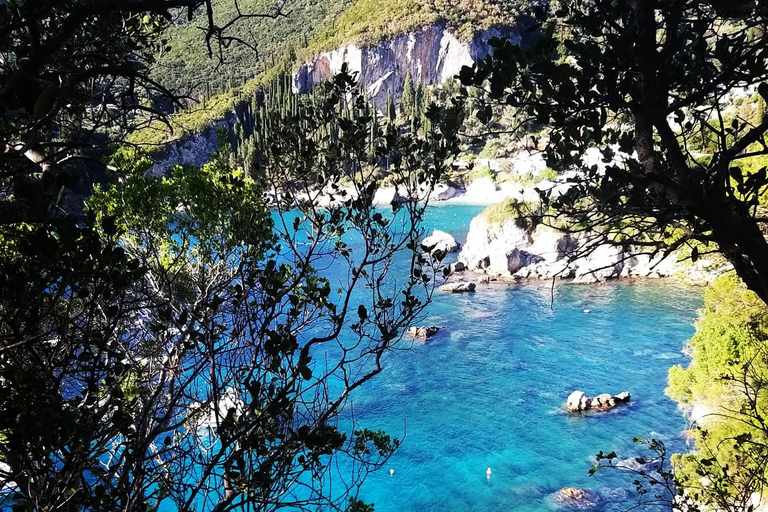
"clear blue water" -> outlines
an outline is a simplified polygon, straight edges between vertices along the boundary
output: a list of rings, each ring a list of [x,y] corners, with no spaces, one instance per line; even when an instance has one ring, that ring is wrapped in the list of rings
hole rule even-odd
[[[551,283],[480,286],[473,295],[436,293],[423,324],[443,326],[443,330],[428,341],[414,343],[411,349],[389,354],[383,372],[352,397],[356,421],[365,428],[382,429],[405,440],[385,469],[369,476],[359,497],[375,504],[376,512],[447,511],[554,510],[551,494],[564,486],[592,488],[603,495],[606,508],[628,508],[633,502],[631,477],[610,472],[587,476],[595,452],[615,450],[624,457],[640,453],[633,436],[653,437],[664,440],[673,451],[687,448],[679,434],[686,424],[676,405],[663,394],[669,366],[687,361],[680,350],[694,331],[693,325],[703,290],[653,281],[589,286],[557,284],[552,302]],[[631,404],[600,415],[572,416],[564,413],[565,398],[576,388],[591,394],[631,391]],[[470,221],[482,208],[469,206],[431,208],[426,224],[448,231],[463,242]],[[486,467],[492,467],[491,481],[486,480]]]

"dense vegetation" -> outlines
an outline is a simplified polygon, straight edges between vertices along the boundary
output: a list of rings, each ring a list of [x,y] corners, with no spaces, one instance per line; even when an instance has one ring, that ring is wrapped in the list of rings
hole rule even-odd
[[[759,4],[745,3],[733,11],[719,4],[688,0],[671,5],[645,0],[638,2],[556,2],[535,9],[540,29],[538,41],[523,49],[507,41],[493,41],[494,56],[461,71],[462,84],[488,91],[490,104],[476,115],[485,123],[493,119],[492,103],[514,107],[527,116],[513,131],[533,122],[545,127],[548,135],[545,157],[548,166],[562,174],[581,167],[588,149],[599,150],[605,165],[587,168],[566,193],[542,197],[546,204],[585,227],[601,228],[607,243],[646,246],[650,253],[668,252],[689,245],[694,260],[701,250],[694,244],[723,253],[750,289],[768,302],[768,243],[764,236],[767,222],[759,205],[768,185],[768,173],[760,158],[768,155],[768,123],[761,102],[750,116],[736,115],[728,100],[735,91],[753,90],[766,100],[768,72],[768,14]]]
[[[641,498],[644,502],[673,503],[678,510],[751,510],[762,505],[764,489],[768,483],[768,426],[765,421],[768,397],[766,379],[768,372],[768,307],[734,275],[725,275],[706,289],[705,302],[695,335],[688,343],[691,361],[687,368],[676,366],[670,369],[668,395],[693,410],[697,420],[688,432],[695,443],[692,453],[669,455],[662,441],[642,440],[652,453],[627,462],[618,460],[615,453],[598,453],[598,467],[619,467],[634,473]]]
[[[399,442],[372,427],[338,422],[350,394],[382,370],[382,359],[428,302],[440,263],[416,252],[425,205],[414,200],[385,211],[373,210],[372,200],[385,164],[394,183],[422,198],[445,172],[456,147],[456,133],[463,117],[461,105],[424,112],[430,126],[417,133],[403,133],[373,116],[349,73],[343,72],[302,103],[285,94],[280,105],[262,107],[256,124],[269,138],[253,137],[249,171],[230,165],[232,149],[225,129],[211,161],[201,167],[174,167],[163,180],[146,175],[151,162],[114,134],[115,130],[129,134],[143,123],[152,95],[138,93],[156,82],[131,58],[141,51],[153,54],[177,8],[204,5],[204,1],[154,2],[87,2],[72,10],[36,2],[0,4],[3,135],[18,141],[1,155],[0,262],[0,508],[16,510],[271,510],[285,506],[295,509],[370,510],[356,500],[360,481],[390,455]],[[65,174],[98,170],[109,178],[97,192],[75,194]],[[411,272],[393,277],[389,272],[395,254],[402,254]],[[348,281],[332,285],[320,271],[336,264]],[[211,49],[228,41],[213,21]],[[57,52],[31,63],[41,44]],[[30,81],[49,93],[22,90]],[[104,118],[104,124],[90,124],[90,114]],[[71,166],[73,160],[87,161],[93,166]],[[79,68],[63,56],[82,59]]]
[[[765,349],[768,338],[768,308],[734,276],[723,276],[705,291],[705,304],[695,335],[689,343],[692,362],[686,369],[676,366],[670,369],[668,394],[683,404],[695,405],[703,415],[692,432],[696,442],[696,452],[677,457],[678,477],[691,489],[702,488],[699,495],[719,505],[717,501],[748,504],[755,504],[751,493],[760,493],[766,483],[768,460],[768,431],[763,419],[768,411],[765,378],[768,373],[768,354]],[[710,488],[700,483],[704,474],[714,483]]]
[[[507,151],[519,126],[530,135],[546,128],[548,173],[571,171],[589,147],[598,147],[609,165],[605,173],[589,168],[562,197],[541,196],[547,212],[568,215],[584,229],[606,226],[607,242],[644,245],[656,252],[688,245],[692,260],[703,250],[723,251],[743,280],[726,277],[710,289],[698,334],[691,342],[693,365],[671,371],[669,393],[680,401],[725,406],[725,413],[705,420],[696,434],[697,452],[677,459],[673,469],[635,470],[670,492],[667,503],[685,497],[724,509],[744,507],[765,484],[768,430],[765,424],[768,246],[765,240],[766,132],[768,13],[749,2],[735,9],[694,0],[662,5],[652,2],[566,2],[537,9],[540,37],[527,49],[496,40],[494,56],[461,73],[468,90],[450,86],[433,94],[446,108],[428,103],[431,95],[408,77],[399,110],[390,97],[382,116],[360,95],[346,70],[310,97],[290,92],[292,66],[316,52],[348,43],[371,44],[429,23],[445,22],[466,40],[474,30],[514,18],[519,4],[504,0],[295,1],[138,0],[62,6],[60,2],[3,2],[0,6],[1,135],[7,145],[0,160],[0,488],[9,487],[0,504],[22,510],[148,510],[171,504],[180,510],[270,509],[280,507],[370,510],[356,499],[357,486],[367,471],[381,466],[398,441],[369,427],[343,430],[337,421],[350,393],[381,371],[381,360],[428,301],[440,263],[416,252],[426,196],[460,148],[458,135],[465,105],[477,118],[463,127],[473,144],[485,127],[499,137],[483,151]],[[236,108],[239,119],[219,136],[219,151],[204,167],[174,167],[163,180],[146,176],[149,161],[131,145],[168,141],[169,135],[208,129]],[[382,213],[372,208],[373,192],[385,182],[408,190],[412,200]],[[356,468],[350,484],[331,496],[325,490],[340,457]],[[485,211],[492,223],[521,216],[520,205],[510,200]],[[345,267],[350,281],[335,291],[319,270],[331,263]],[[402,250],[410,257],[410,273],[393,280],[388,274],[393,256]],[[89,176],[98,170],[108,183],[89,198]],[[312,351],[332,346],[334,359],[318,364]],[[751,87],[759,93],[739,103],[730,92]],[[639,159],[617,162],[614,155],[635,153]],[[649,447],[665,458],[663,444],[653,441]],[[167,118],[169,110],[197,105]],[[361,287],[369,292],[363,300],[353,293]]]

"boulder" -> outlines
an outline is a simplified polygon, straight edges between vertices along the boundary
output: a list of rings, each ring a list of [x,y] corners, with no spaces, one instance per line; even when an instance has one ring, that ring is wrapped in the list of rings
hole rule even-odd
[[[404,203],[408,200],[402,195],[398,191],[395,187],[382,187],[377,189],[374,195],[372,202],[374,206],[389,206],[398,203]]]
[[[471,282],[460,282],[449,283],[441,286],[440,285],[439,290],[447,292],[453,293],[474,292],[476,287],[475,283]]]
[[[456,241],[454,237],[448,233],[438,230],[434,230],[432,234],[424,239],[421,243],[421,246],[423,250],[433,253],[437,251],[445,253],[456,252],[460,248],[460,244]]]
[[[466,270],[466,267],[464,263],[460,262],[454,262],[449,265],[449,271],[452,273],[462,272]]]
[[[566,410],[569,412],[581,412],[593,410],[600,411],[610,409],[622,403],[628,402],[631,396],[629,392],[625,391],[616,395],[612,395],[607,393],[600,394],[592,398],[588,397],[583,391],[578,390],[571,393],[568,397],[566,403]]]
[[[573,412],[585,410],[587,403],[588,398],[585,392],[578,390],[576,390],[569,395],[566,403],[566,407],[569,412]]]
[[[565,487],[556,492],[552,497],[554,503],[557,507],[582,510],[597,507],[601,501],[600,497],[596,492],[586,489],[571,487]]]
[[[456,196],[460,191],[458,187],[451,183],[437,183],[434,187],[430,195],[430,199],[438,201],[444,201],[452,198]]]
[[[490,276],[484,275],[482,275],[477,278],[477,283],[482,284],[487,284],[491,282]]]
[[[616,405],[616,399],[611,395],[607,393],[602,393],[593,398],[591,403],[591,407],[594,408],[612,407]]]
[[[590,250],[588,254],[580,258],[576,261],[575,283],[588,284],[619,277],[623,269],[624,261],[627,257],[622,248],[607,244],[602,244]]]
[[[413,326],[408,329],[408,334],[414,337],[427,339],[435,335],[442,328],[435,326]]]
[[[621,402],[626,402],[630,400],[631,396],[629,392],[625,391],[614,396],[615,399]]]

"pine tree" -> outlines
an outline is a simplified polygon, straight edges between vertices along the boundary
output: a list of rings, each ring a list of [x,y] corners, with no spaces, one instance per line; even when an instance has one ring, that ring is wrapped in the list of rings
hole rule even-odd
[[[386,115],[390,123],[394,123],[396,119],[396,111],[395,107],[390,90],[388,90],[387,94],[387,98]]]

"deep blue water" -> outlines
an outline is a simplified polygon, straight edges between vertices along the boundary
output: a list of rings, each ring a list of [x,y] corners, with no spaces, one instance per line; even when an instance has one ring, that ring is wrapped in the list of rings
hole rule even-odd
[[[428,341],[414,343],[411,349],[389,354],[383,372],[352,397],[356,421],[365,428],[382,429],[405,440],[385,469],[369,476],[359,497],[375,504],[376,512],[449,511],[553,510],[550,494],[565,486],[586,487],[602,493],[609,508],[628,508],[634,501],[630,476],[610,472],[588,477],[594,453],[615,450],[626,457],[640,453],[633,436],[653,437],[664,440],[674,452],[686,449],[680,434],[686,423],[676,405],[663,394],[669,366],[687,361],[680,350],[694,331],[693,324],[703,291],[663,282],[648,281],[597,286],[555,285],[553,302],[551,282],[514,285],[481,285],[473,295],[436,293],[423,324],[443,326],[443,330]],[[568,393],[578,388],[590,394],[632,392],[631,404],[600,415],[570,416],[563,411]],[[470,220],[482,208],[469,206],[432,207],[427,220],[428,226],[444,229],[463,242]],[[486,480],[486,467],[492,467],[491,481]]]

